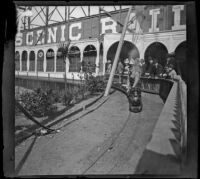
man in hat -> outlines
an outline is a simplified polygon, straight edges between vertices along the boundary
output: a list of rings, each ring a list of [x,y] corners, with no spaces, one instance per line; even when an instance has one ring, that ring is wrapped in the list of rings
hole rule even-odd
[[[110,73],[112,68],[112,65],[111,60],[108,60],[107,63],[107,68],[106,73]]]
[[[147,76],[152,76],[153,72],[152,70],[154,63],[153,59],[150,55],[148,58],[148,60],[149,64],[147,70],[145,74]]]
[[[141,72],[141,76],[144,76],[145,75],[147,66],[144,59],[140,59]]]
[[[152,72],[154,76],[154,77],[158,78],[156,77],[161,77],[162,75],[163,68],[162,70],[162,65],[159,64],[157,59],[155,57],[154,62],[154,64],[152,68]]]

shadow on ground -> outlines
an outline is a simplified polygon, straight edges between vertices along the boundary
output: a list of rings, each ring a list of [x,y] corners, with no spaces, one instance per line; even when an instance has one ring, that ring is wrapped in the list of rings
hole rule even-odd
[[[135,174],[154,175],[180,175],[180,163],[179,159],[172,155],[163,155],[153,151],[149,150],[146,149],[143,154],[136,168]]]
[[[15,174],[18,175],[18,174],[22,168],[24,164],[32,150],[37,138],[37,136],[35,136],[28,149],[25,153],[18,165],[16,166],[15,170]]]

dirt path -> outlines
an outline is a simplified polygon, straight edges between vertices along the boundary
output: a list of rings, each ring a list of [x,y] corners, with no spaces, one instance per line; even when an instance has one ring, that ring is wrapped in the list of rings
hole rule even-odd
[[[128,102],[125,96],[121,92],[116,92],[97,110],[83,117],[79,120],[63,128],[60,133],[41,137],[39,138],[32,138],[21,144],[16,150],[15,160],[16,168],[20,175],[55,175],[91,173],[94,174],[98,173],[102,174],[107,173],[134,173],[134,169],[144,148],[150,137],[154,126],[162,107],[162,103],[158,96],[147,94],[143,94],[144,106],[143,112],[139,114],[129,114],[128,107]],[[124,125],[124,130],[118,138],[116,137]],[[101,156],[102,153],[105,153],[99,159],[97,163],[94,162],[97,156]],[[110,149],[110,144],[114,142],[112,147]],[[116,141],[112,140],[116,138]]]

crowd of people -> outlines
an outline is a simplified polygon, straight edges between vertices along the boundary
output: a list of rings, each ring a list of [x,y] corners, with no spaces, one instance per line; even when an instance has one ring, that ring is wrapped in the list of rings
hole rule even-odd
[[[176,65],[174,54],[167,54],[166,58],[166,62],[165,65],[161,65],[157,59],[150,56],[149,56],[147,60],[137,58],[135,59],[132,58],[130,53],[128,58],[123,61],[119,60],[118,65],[116,71],[116,73],[121,74],[130,74],[133,64],[139,64],[134,67],[134,70],[138,71],[138,72],[142,77],[159,78],[173,79],[177,78]],[[110,73],[112,68],[112,64],[111,60],[108,60],[107,64],[106,73]]]

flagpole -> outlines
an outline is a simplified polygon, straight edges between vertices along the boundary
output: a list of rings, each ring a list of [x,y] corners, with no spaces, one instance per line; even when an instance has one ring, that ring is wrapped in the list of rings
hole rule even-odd
[[[113,79],[116,69],[119,57],[123,43],[125,34],[126,33],[127,25],[129,21],[130,14],[132,9],[132,5],[129,9],[128,13],[126,17],[122,33],[120,39],[117,50],[114,61],[113,63],[111,72],[109,78],[106,88],[104,96],[107,96],[109,93],[112,83]]]

